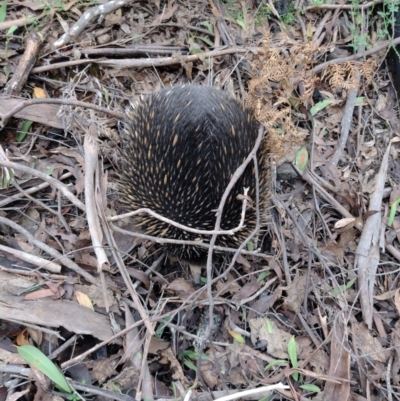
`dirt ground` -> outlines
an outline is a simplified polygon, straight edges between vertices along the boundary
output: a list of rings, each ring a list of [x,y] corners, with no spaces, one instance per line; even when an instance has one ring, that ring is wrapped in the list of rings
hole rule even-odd
[[[322,0],[270,1],[244,0],[126,1],[9,0],[0,4],[0,164],[1,168],[0,221],[0,400],[94,399],[99,400],[219,399],[230,394],[233,399],[262,400],[400,400],[400,291],[399,287],[400,239],[400,183],[398,90],[400,86],[400,67],[396,46],[400,41],[399,1],[381,0],[327,4]],[[202,271],[201,286],[195,286],[189,266],[167,255],[162,245],[137,234],[132,218],[126,217],[117,182],[121,167],[121,123],[131,102],[161,89],[189,83],[214,86],[231,92],[248,106],[262,125],[269,154],[272,196],[267,225],[242,254],[227,253]],[[38,348],[51,359],[69,381],[65,388],[55,379],[57,369],[37,352]]]

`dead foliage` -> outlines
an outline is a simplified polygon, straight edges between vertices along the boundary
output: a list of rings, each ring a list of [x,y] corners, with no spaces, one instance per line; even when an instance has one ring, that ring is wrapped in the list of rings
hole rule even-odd
[[[397,212],[400,196],[399,119],[396,83],[392,83],[393,56],[384,59],[391,40],[378,34],[389,18],[387,2],[332,4],[273,2],[164,1],[136,2],[124,1],[92,5],[73,2],[7,2],[0,23],[3,38],[0,44],[0,123],[1,127],[0,298],[1,399],[48,399],[58,397],[56,388],[36,365],[20,358],[14,346],[35,345],[56,363],[82,398],[127,400],[136,399],[216,399],[234,393],[236,398],[307,400],[393,400],[399,398],[400,294],[398,287],[400,220]],[[245,100],[263,126],[271,158],[276,166],[270,222],[255,243],[257,251],[240,254],[230,266],[232,255],[214,259],[211,281],[197,289],[187,265],[164,254],[162,245],[140,236],[130,219],[117,217],[127,211],[121,205],[117,182],[120,162],[118,121],[134,97],[188,82],[220,86]]]

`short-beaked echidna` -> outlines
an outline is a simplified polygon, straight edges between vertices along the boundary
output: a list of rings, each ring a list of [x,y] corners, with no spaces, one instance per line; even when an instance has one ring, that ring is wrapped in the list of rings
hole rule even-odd
[[[148,208],[161,215],[186,226],[202,230],[214,230],[217,209],[222,196],[236,169],[242,164],[253,148],[258,134],[258,125],[251,111],[247,109],[234,97],[221,90],[205,86],[186,85],[159,91],[136,102],[127,114],[129,122],[125,125],[122,143],[122,168],[120,183],[123,200],[130,210]],[[241,218],[242,202],[237,196],[244,193],[243,188],[249,186],[248,196],[255,201],[255,183],[253,162],[251,162],[230,193],[223,211],[221,229],[229,230],[237,227]],[[202,239],[204,243],[209,243],[211,237],[184,231],[148,215],[135,216],[136,223],[147,234],[163,238],[182,240],[193,240]],[[254,207],[247,207],[245,227],[234,235],[219,235],[215,244],[236,249],[255,227],[256,215]],[[205,255],[207,249],[194,246],[169,244],[164,247],[171,253],[186,260],[194,260]],[[263,143],[258,152],[261,214],[265,211],[268,175],[265,165],[265,146]]]

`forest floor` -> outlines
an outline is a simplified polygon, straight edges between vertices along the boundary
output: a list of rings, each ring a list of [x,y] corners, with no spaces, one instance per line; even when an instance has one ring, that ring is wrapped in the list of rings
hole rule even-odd
[[[327,4],[324,0],[263,2],[255,0],[115,1],[9,0],[0,4],[0,165],[3,179],[0,194],[0,372],[0,399],[53,399],[74,388],[72,399],[216,399],[233,393],[233,399],[356,401],[400,400],[400,291],[399,286],[400,244],[400,147],[398,95],[400,87],[400,69],[395,48],[400,41],[394,22],[400,19],[398,2],[383,0]],[[118,193],[117,177],[121,167],[119,121],[132,100],[167,87],[189,83],[215,86],[233,92],[249,106],[265,129],[273,180],[270,221],[255,250],[238,256],[232,266],[230,253],[207,273],[215,279],[207,289],[205,270],[200,288],[195,287],[189,268],[167,256],[161,244],[126,234],[135,228],[130,218],[119,219],[125,211]],[[209,300],[213,300],[215,320],[212,341],[198,346],[204,321],[209,321]],[[35,349],[39,349],[60,367],[69,384],[63,387],[55,370]]]

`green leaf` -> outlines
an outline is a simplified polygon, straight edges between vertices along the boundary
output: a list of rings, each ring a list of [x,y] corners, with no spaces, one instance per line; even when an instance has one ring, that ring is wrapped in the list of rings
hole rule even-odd
[[[12,25],[14,26],[11,26],[8,30],[6,34],[6,36],[11,36],[18,28],[18,26],[16,25]]]
[[[192,370],[196,372],[197,370],[196,366],[193,363],[190,359],[186,359],[185,357],[184,364],[185,366]]]
[[[261,282],[262,281],[271,274],[269,273],[271,272],[265,271],[261,273],[260,274],[257,279],[257,282]]]
[[[50,167],[46,169],[44,173],[45,173],[45,174],[50,176],[53,172],[54,171],[54,167]]]
[[[304,172],[308,164],[308,160],[309,158],[307,149],[303,147],[297,152],[295,160],[295,164],[300,171]]]
[[[195,38],[199,39],[206,43],[208,46],[213,47],[214,45],[214,44],[208,37],[202,36],[196,36]]]
[[[288,363],[288,361],[287,360],[283,360],[279,359],[280,360],[275,360],[269,363],[264,369],[264,371],[266,371],[268,370],[272,367],[276,365],[287,365]]]
[[[248,251],[252,252],[253,250],[254,252],[254,243],[252,240],[248,242],[246,246]]]
[[[293,335],[292,337],[288,343],[288,353],[292,368],[296,369],[298,368],[297,349],[295,339]],[[298,381],[299,372],[294,372],[292,376],[295,381]]]
[[[197,360],[198,356],[198,352],[193,351],[189,350],[185,350],[183,353],[184,356],[192,360]],[[202,353],[201,358],[201,360],[208,361],[212,360],[204,353]]]
[[[109,91],[107,89],[107,88],[102,89],[104,90],[104,95],[105,101],[108,105],[110,100]]]
[[[8,173],[8,176],[5,172],[5,174],[3,174],[3,179],[1,185],[2,185],[0,189],[4,189],[8,188],[10,183],[12,180],[14,176],[13,171],[12,169],[7,169]]]
[[[314,116],[319,112],[327,107],[333,103],[333,101],[329,99],[326,99],[320,102],[319,102],[313,106],[310,110],[311,115]]]
[[[29,121],[25,121],[22,128],[17,137],[16,141],[19,143],[20,143],[24,140],[26,136],[29,131],[29,130],[33,123],[33,121],[27,120]]]
[[[393,224],[397,209],[400,203],[400,198],[397,198],[392,204],[390,208],[390,214],[388,219],[388,223],[387,223],[390,228]]]
[[[203,26],[206,27],[207,30],[211,32],[213,32],[213,29],[211,23],[208,21],[205,21],[201,22],[198,24]]]
[[[233,330],[229,330],[229,334],[233,337],[235,341],[241,344],[243,344],[245,341],[242,335],[238,333]]]
[[[189,53],[192,55],[196,54],[200,54],[204,53],[200,46],[195,42],[194,38],[189,38]]]
[[[310,392],[314,392],[319,393],[321,391],[319,387],[313,384],[304,384],[300,386],[300,387],[306,391]]]
[[[238,17],[236,20],[237,24],[245,31],[247,31],[243,17]]]
[[[183,353],[185,356],[193,360],[196,360],[198,356],[198,353],[194,351],[189,350],[185,350]]]
[[[155,336],[155,337],[160,338],[161,338],[162,335],[167,324],[168,323],[172,320],[172,316],[168,316],[163,319],[163,322],[160,323],[156,331]]]
[[[339,295],[352,286],[356,280],[356,277],[354,277],[346,284],[344,284],[336,288],[331,291],[330,290],[330,295],[334,296],[338,296]]]
[[[17,347],[19,355],[25,360],[32,366],[38,369],[59,387],[63,391],[67,393],[73,393],[69,385],[64,376],[56,365],[45,355],[41,351],[35,347],[30,345],[25,345]]]
[[[4,0],[6,1],[3,1],[3,3],[0,7],[0,22],[4,22],[6,17],[7,1],[8,0]]]
[[[268,320],[270,319],[265,319],[265,323],[267,327],[267,329],[269,334],[273,334],[274,330],[273,331],[273,327],[270,321]]]
[[[355,103],[355,105],[363,105],[364,103],[365,97],[357,97]]]

